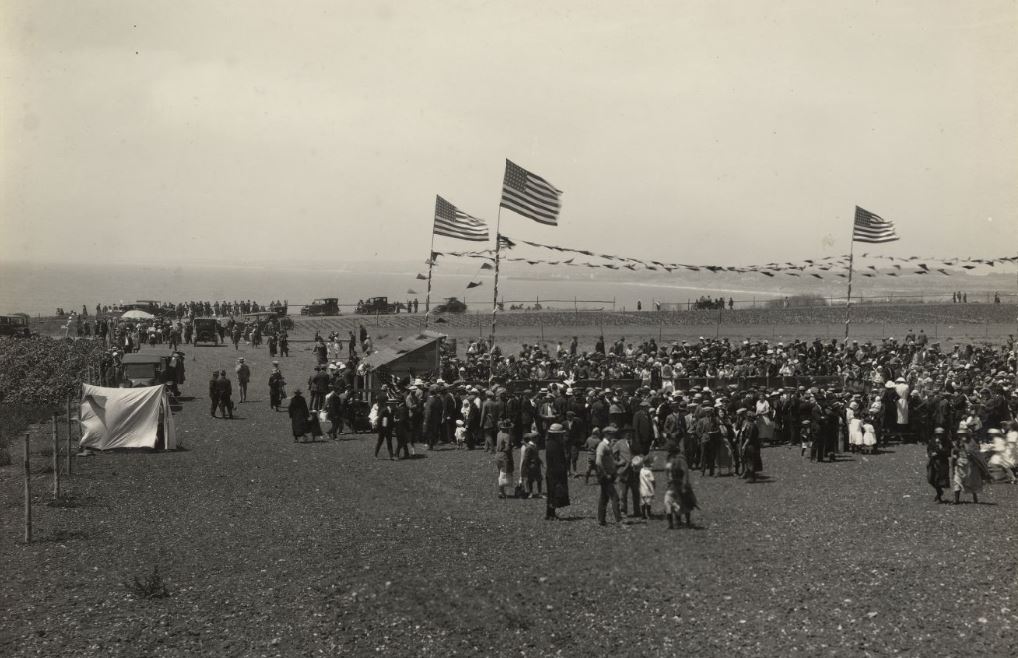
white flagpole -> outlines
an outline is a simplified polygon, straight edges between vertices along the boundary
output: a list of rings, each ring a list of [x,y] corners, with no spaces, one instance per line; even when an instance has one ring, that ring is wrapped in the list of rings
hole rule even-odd
[[[854,246],[855,220],[853,214],[852,229],[852,233],[850,239],[850,256],[848,277],[846,309],[845,328],[845,335],[846,343],[849,336],[851,317],[851,302],[852,280],[854,260]]]

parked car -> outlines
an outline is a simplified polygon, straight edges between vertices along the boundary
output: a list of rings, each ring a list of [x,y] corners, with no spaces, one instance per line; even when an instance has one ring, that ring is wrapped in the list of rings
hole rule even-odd
[[[28,322],[28,316],[23,314],[16,314],[12,315],[0,315],[0,336],[30,337],[30,332]]]
[[[301,315],[312,316],[334,316],[339,314],[338,298],[320,298],[314,300],[309,304],[305,306],[301,309]]]
[[[123,355],[121,361],[120,388],[126,388],[147,387],[165,383],[170,356],[147,353],[132,353]]]
[[[395,312],[395,305],[388,302],[387,297],[374,297],[364,300],[360,300],[356,308],[356,313],[369,315],[380,314],[389,314]]]
[[[467,309],[466,304],[455,297],[447,298],[446,302],[435,307],[435,313],[464,313]]]
[[[193,320],[193,343],[196,347],[199,343],[209,343],[213,345],[218,345],[220,341],[219,328],[219,319],[211,317],[200,317]]]

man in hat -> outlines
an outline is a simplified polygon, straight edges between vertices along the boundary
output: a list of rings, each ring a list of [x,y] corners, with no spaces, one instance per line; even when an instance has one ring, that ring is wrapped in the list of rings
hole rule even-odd
[[[616,489],[617,467],[612,451],[613,442],[616,436],[616,429],[614,425],[608,425],[601,430],[602,436],[595,453],[595,461],[600,489],[597,511],[597,519],[600,526],[606,525],[606,514],[608,501],[611,501],[614,518],[617,524],[622,521],[619,506],[619,497]]]
[[[378,408],[376,420],[377,426],[377,440],[374,455],[376,459],[384,440],[390,460],[395,460],[392,444],[392,437],[394,426],[393,404],[395,400],[391,399],[387,396],[381,396],[378,401]]]
[[[424,404],[423,428],[425,440],[429,450],[433,450],[437,442],[444,435],[444,420],[443,416],[445,406],[440,387],[436,384],[432,384],[428,390],[428,396]]]
[[[232,383],[227,377],[225,369],[220,370],[219,377],[216,382],[216,387],[219,407],[222,417],[233,419],[232,411],[234,406],[232,400]]]
[[[213,369],[209,383],[209,395],[211,403],[210,413],[214,419],[216,416],[216,411],[219,406],[219,396],[217,383],[218,377],[218,371],[214,370]]]
[[[645,398],[639,402],[639,406],[633,417],[633,424],[634,432],[632,449],[635,455],[645,455],[649,454],[655,438],[654,433],[654,425],[650,415],[650,402]]]
[[[934,488],[936,493],[934,501],[940,503],[946,502],[942,499],[943,490],[951,485],[950,476],[950,461],[951,447],[949,439],[943,427],[936,427],[933,431],[933,436],[927,445],[928,460],[927,465],[927,481]]]
[[[617,486],[621,505],[621,512],[624,516],[629,515],[628,503],[631,496],[633,504],[632,516],[638,516],[640,508],[638,473],[632,463],[634,454],[630,442],[633,431],[632,427],[627,426],[622,428],[617,439],[612,446],[612,455],[616,465]]]
[[[298,387],[293,393],[288,409],[288,414],[291,420],[291,427],[295,443],[302,439],[308,432],[310,428],[309,419],[309,409],[306,401]]]
[[[246,363],[244,357],[239,357],[237,360],[238,365],[236,366],[235,371],[238,378],[239,398],[240,396],[239,402],[243,403],[247,401],[247,386],[250,379],[250,369]]]
[[[559,423],[553,423],[548,429],[546,435],[545,462],[546,484],[546,520],[553,520],[557,518],[555,509],[570,505],[568,486],[569,457],[567,453],[566,436],[566,429]]]
[[[480,426],[483,435],[485,451],[487,452],[494,451],[496,444],[496,438],[499,422],[503,417],[505,412],[504,405],[494,398],[494,393],[490,390],[486,392],[487,398],[481,407]]]

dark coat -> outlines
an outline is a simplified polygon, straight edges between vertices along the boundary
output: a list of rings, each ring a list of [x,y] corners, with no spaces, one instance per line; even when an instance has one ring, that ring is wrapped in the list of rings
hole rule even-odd
[[[567,456],[566,441],[566,433],[547,433],[546,440],[545,468],[546,476],[547,506],[553,508],[564,507],[570,505],[568,486],[568,474],[569,460]]]
[[[309,410],[306,399],[302,395],[295,393],[289,402],[288,412],[291,422],[294,437],[302,437],[310,431],[309,416]]]
[[[634,435],[632,442],[633,453],[643,455],[648,454],[653,444],[654,436],[653,422],[650,415],[645,407],[641,407],[634,415],[633,419]]]

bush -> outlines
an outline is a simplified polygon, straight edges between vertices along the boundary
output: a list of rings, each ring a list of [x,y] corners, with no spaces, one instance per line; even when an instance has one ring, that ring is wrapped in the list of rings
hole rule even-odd
[[[60,405],[68,396],[77,397],[79,386],[89,366],[97,367],[104,350],[101,341],[55,339],[40,337],[20,339],[5,337],[0,339],[0,398],[6,407],[10,405]]]
[[[136,575],[132,581],[124,581],[122,584],[129,593],[136,598],[142,599],[165,598],[169,597],[169,590],[159,574],[157,565],[155,566],[152,573],[143,580]]]

